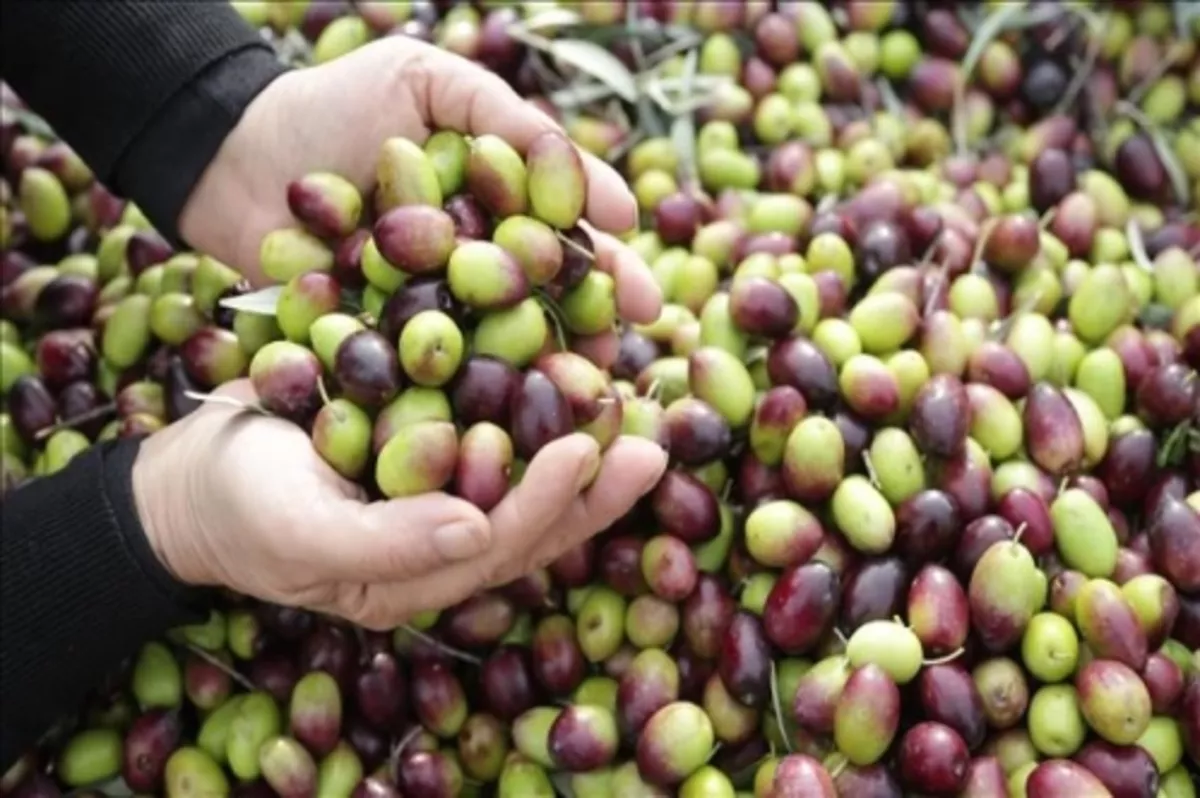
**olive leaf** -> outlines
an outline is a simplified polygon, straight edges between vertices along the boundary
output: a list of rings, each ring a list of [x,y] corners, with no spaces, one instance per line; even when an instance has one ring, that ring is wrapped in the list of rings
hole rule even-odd
[[[557,793],[564,798],[574,798],[574,791],[571,785],[571,774],[567,773],[559,772],[553,774],[550,778],[553,786]]]
[[[1190,421],[1183,421],[1173,429],[1161,446],[1158,453],[1157,461],[1158,467],[1176,466],[1181,464],[1189,449],[1192,426]]]
[[[1180,39],[1189,39],[1192,33],[1192,26],[1195,20],[1200,17],[1200,5],[1192,0],[1173,0],[1172,7],[1177,33]]]
[[[671,125],[671,138],[684,171],[684,176],[689,182],[697,177],[696,154],[695,150],[696,134],[693,114],[690,109],[679,109],[682,110]],[[684,67],[682,93],[685,97],[692,94],[692,85],[698,63],[698,50],[693,49],[686,55]]]
[[[953,137],[957,150],[961,153],[965,152],[966,136],[965,90],[971,76],[989,43],[1005,31],[1036,26],[1048,21],[1063,12],[1058,7],[1041,5],[1033,9],[1028,9],[1028,0],[1021,0],[1017,2],[1007,3],[985,18],[976,30],[961,63],[959,79],[955,87],[955,100],[952,112]]]
[[[525,19],[515,24],[525,31],[531,32],[575,26],[581,23],[581,19],[577,13],[567,8],[553,6],[537,8]]]
[[[618,58],[609,51],[594,43],[585,41],[568,39],[553,41],[547,51],[558,62],[567,64],[599,80],[612,88],[615,93],[627,102],[635,102],[638,95],[637,83],[633,75]]]
[[[1126,239],[1132,256],[1136,264],[1145,271],[1153,273],[1154,269],[1152,262],[1146,251],[1144,240],[1140,226],[1134,218],[1129,218],[1125,228]]]
[[[275,316],[278,302],[284,286],[271,286],[252,293],[222,299],[218,302],[220,307],[260,315]]]
[[[547,54],[560,65],[568,65],[602,82],[625,101],[632,103],[636,101],[638,94],[637,82],[634,76],[617,57],[608,50],[596,43],[580,39],[558,39],[552,40],[532,32],[521,23],[509,27],[509,33],[513,38],[531,48]]]
[[[59,138],[50,125],[41,117],[25,109],[5,107],[5,113],[12,113],[19,124],[27,132],[40,138],[51,140]]]
[[[1149,138],[1170,180],[1176,199],[1182,206],[1189,202],[1189,182],[1185,171],[1179,162],[1173,149],[1163,134],[1159,126],[1143,114],[1139,108],[1126,101],[1120,101],[1116,107],[1116,111],[1133,121]]]

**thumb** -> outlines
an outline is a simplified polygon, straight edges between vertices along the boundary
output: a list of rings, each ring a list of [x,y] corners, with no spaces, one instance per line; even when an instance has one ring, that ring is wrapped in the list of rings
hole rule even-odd
[[[426,575],[447,566],[483,555],[493,546],[493,536],[488,517],[471,503],[441,493],[402,499],[367,503],[346,498],[330,501],[324,509],[310,517],[309,534],[305,535],[309,543],[309,557],[325,574],[328,581],[371,582],[402,581]]]
[[[250,378],[241,378],[228,382],[222,384],[212,391],[212,395],[222,396],[248,403],[255,403],[258,398]]]

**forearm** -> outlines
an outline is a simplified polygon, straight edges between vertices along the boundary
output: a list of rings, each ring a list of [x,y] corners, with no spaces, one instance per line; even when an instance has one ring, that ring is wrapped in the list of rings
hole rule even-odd
[[[121,441],[91,448],[58,474],[35,481],[7,495],[3,501],[0,549],[0,698],[4,719],[0,727],[0,770],[58,719],[78,709],[90,687],[143,643],[177,625],[205,620],[204,594],[176,583],[154,557],[139,523],[130,481],[139,441]]]
[[[177,217],[199,178],[250,101],[284,69],[272,51],[225,1],[157,2],[146,0],[62,0],[4,0],[0,38],[3,78],[82,156],[105,186],[137,203],[161,232],[177,241]]]

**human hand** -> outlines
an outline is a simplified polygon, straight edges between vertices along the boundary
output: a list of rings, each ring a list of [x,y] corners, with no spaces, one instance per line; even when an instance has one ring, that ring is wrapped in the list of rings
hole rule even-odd
[[[368,504],[360,487],[343,479],[317,455],[306,432],[289,422],[222,404],[210,403],[144,441],[135,465],[132,482],[139,513],[152,549],[175,578],[192,585],[221,585],[262,600],[334,614],[372,629],[389,629],[426,610],[444,608],[480,590],[505,583],[546,564],[618,519],[658,480],[667,464],[658,445],[636,438],[619,438],[602,455],[591,437],[577,433],[548,444],[530,463],[521,483],[487,515],[466,501],[441,493]],[[222,386],[216,393],[247,403],[256,401],[248,379]]]
[[[326,64],[292,72],[279,77],[252,102],[195,189],[180,217],[180,232],[190,244],[239,269],[256,285],[267,283],[259,264],[261,238],[274,229],[297,225],[286,204],[287,183],[317,170],[343,174],[365,192],[373,185],[377,155],[384,140],[399,135],[421,143],[436,129],[450,129],[473,135],[495,134],[523,153],[539,134],[559,129],[553,120],[525,101],[498,76],[465,59],[414,39],[397,36],[381,39]],[[643,262],[609,233],[625,233],[637,224],[637,203],[620,175],[596,157],[582,153],[589,183],[585,213],[595,244],[598,267],[614,275],[619,315],[632,322],[653,322],[661,308],[661,292]],[[614,335],[607,334],[580,346],[602,365],[609,365],[616,352]]]

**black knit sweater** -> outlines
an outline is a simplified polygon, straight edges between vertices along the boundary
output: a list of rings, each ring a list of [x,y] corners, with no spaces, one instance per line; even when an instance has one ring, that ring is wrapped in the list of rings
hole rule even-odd
[[[5,0],[0,5],[0,76],[81,155],[108,189],[135,202],[163,234],[178,241],[177,218],[195,185],[250,101],[285,69],[268,46],[226,2],[149,2],[142,0]],[[3,501],[0,535],[0,769],[6,767],[53,722],[76,709],[92,687],[142,642],[176,625],[205,619],[205,596],[174,581],[152,554],[139,521],[131,489],[131,473],[140,442],[132,439],[92,448],[56,475],[36,481],[9,494]]]

